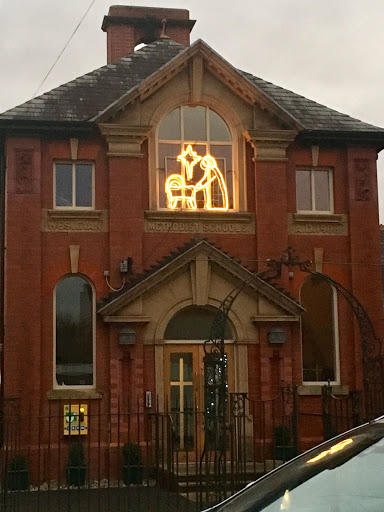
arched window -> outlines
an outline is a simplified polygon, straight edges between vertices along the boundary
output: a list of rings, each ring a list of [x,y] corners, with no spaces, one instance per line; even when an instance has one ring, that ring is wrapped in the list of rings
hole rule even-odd
[[[61,280],[56,286],[55,291],[55,378],[56,386],[94,386],[94,295],[92,287],[86,279],[79,275],[70,275]]]
[[[301,304],[306,310],[301,317],[302,335],[303,367],[303,382],[323,382],[330,381],[334,382],[338,381],[337,327],[337,318],[336,297],[334,288],[322,278],[312,276],[305,281],[302,287],[301,294]]]
[[[169,340],[208,340],[210,336],[213,323],[216,317],[218,311],[216,308],[203,306],[190,306],[180,311],[172,318],[168,324],[164,335],[164,339]],[[227,340],[233,340],[234,338],[231,326],[227,320],[224,337]]]
[[[160,124],[158,132],[158,205],[159,209],[208,210],[234,210],[234,187],[233,150],[231,134],[227,124],[216,112],[205,106],[181,106],[170,112]]]

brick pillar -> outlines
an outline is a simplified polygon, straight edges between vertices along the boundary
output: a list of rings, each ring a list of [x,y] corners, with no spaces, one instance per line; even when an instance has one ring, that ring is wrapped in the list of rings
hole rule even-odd
[[[288,208],[287,203],[287,166],[286,149],[289,143],[294,139],[296,132],[290,131],[273,131],[260,133],[256,130],[250,130],[246,136],[254,149],[255,173],[255,203],[256,213],[257,259],[259,263],[259,270],[266,269],[266,259],[279,257],[288,244],[287,225]]]
[[[347,152],[349,204],[350,250],[352,264],[350,269],[351,281],[351,290],[361,303],[369,315],[378,336],[382,338],[383,330],[383,308],[380,243],[379,229],[376,156],[376,150],[372,150],[353,148],[349,148]],[[362,359],[362,345],[357,323],[355,323],[356,363],[356,377],[358,387],[362,385],[361,363]]]
[[[31,402],[36,409],[40,400],[41,374],[41,247],[41,153],[40,139],[9,139],[7,147],[7,217],[5,269],[5,299],[6,303],[4,357],[5,357],[4,382],[5,396],[21,396],[25,398],[24,407],[28,407]],[[29,293],[24,293],[27,287]]]
[[[148,204],[147,176],[148,172],[147,158],[142,151],[142,144],[151,128],[146,126],[142,127],[138,126],[132,127],[109,124],[104,124],[100,126],[102,132],[105,136],[108,144],[109,166],[110,244],[110,274],[112,286],[118,287],[123,280],[119,270],[119,262],[126,257],[133,257],[133,272],[138,273],[142,271],[142,259],[144,223],[143,212]]]

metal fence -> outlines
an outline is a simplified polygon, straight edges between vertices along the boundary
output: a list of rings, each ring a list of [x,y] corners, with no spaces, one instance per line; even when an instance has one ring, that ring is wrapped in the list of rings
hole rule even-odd
[[[0,510],[23,512],[58,511],[100,512],[109,511],[170,511],[197,512],[220,501],[297,453],[297,398],[294,388],[284,388],[276,397],[269,400],[252,401],[244,394],[229,395],[226,418],[210,419],[208,432],[205,414],[195,409],[187,412],[137,410],[137,412],[125,412],[118,407],[115,414],[103,411],[98,400],[51,403],[44,411],[22,408],[18,400],[9,399],[3,402],[1,410],[0,488]],[[216,422],[221,425],[225,424],[225,435],[216,435],[212,426]]]

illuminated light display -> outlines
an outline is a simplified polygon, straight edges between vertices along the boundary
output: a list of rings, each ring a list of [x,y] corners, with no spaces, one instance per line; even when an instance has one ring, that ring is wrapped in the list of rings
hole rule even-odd
[[[165,189],[168,199],[168,206],[173,210],[178,207],[197,210],[196,193],[202,190],[204,195],[204,209],[211,210],[219,210],[224,211],[229,209],[228,193],[224,178],[220,170],[214,157],[208,154],[203,157],[199,156],[193,149],[190,144],[176,159],[183,165],[187,181],[181,174],[173,174],[168,177],[165,184]],[[203,177],[195,184],[189,183],[193,179],[194,167],[198,162],[203,172]],[[215,205],[212,195],[212,189],[215,185],[221,201],[221,206]]]
[[[317,456],[307,461],[307,464],[316,462],[322,459],[328,455],[331,455],[345,448],[345,446],[349,445],[349,444],[353,443],[353,439],[349,438],[333,446],[328,450],[322,452]]]

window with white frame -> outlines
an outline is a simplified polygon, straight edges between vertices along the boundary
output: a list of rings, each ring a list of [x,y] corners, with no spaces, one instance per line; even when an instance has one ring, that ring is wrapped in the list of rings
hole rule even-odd
[[[301,318],[302,340],[303,374],[303,381],[313,383],[319,382],[323,383],[328,381],[335,382],[339,380],[338,376],[339,372],[338,353],[338,332],[336,291],[330,284],[323,279],[315,276],[311,276],[304,283],[301,290],[301,305],[306,309]]]
[[[56,162],[54,165],[54,202],[55,208],[62,209],[94,209],[94,164],[85,162]]]
[[[297,212],[306,213],[333,213],[333,186],[332,171],[327,168],[298,168],[296,171],[296,194]]]
[[[65,277],[56,285],[54,293],[55,312],[54,316],[55,330],[55,362],[54,375],[56,387],[68,386],[77,387],[83,386],[94,387],[94,325],[95,307],[94,292],[90,283],[82,275],[74,274]]]
[[[175,109],[168,114],[159,125],[157,151],[157,188],[158,208],[162,209],[203,210],[233,210],[235,193],[232,137],[226,122],[214,111],[207,107],[201,106],[182,106]]]

